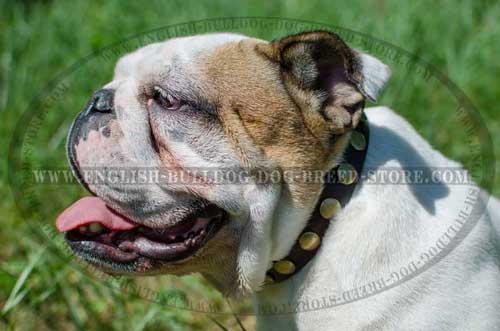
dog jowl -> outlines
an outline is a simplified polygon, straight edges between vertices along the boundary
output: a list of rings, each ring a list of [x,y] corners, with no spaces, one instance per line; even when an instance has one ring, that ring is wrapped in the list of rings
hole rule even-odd
[[[69,162],[76,177],[93,196],[79,200],[60,215],[56,223],[75,254],[109,273],[141,275],[201,273],[224,293],[246,293],[259,290],[264,282],[266,270],[270,263],[286,255],[305,225],[322,189],[321,182],[259,182],[251,175],[259,169],[282,171],[287,168],[330,170],[339,162],[347,145],[350,132],[360,121],[365,99],[375,100],[390,74],[388,68],[375,58],[350,48],[335,34],[319,31],[294,35],[270,42],[233,34],[212,34],[181,38],[149,45],[125,56],[117,63],[113,79],[94,93],[71,127],[67,144]],[[131,184],[118,181],[95,182],[87,173],[96,169],[158,169],[160,177],[173,170],[194,181],[148,181]],[[248,175],[245,183],[214,184],[209,178],[194,178],[191,169],[241,169]]]

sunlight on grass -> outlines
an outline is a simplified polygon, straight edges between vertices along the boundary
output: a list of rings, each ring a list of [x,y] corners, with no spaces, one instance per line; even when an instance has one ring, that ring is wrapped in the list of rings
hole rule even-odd
[[[28,109],[29,102],[50,80],[81,58],[105,46],[142,31],[171,24],[209,17],[265,15],[269,16],[302,18],[348,28],[366,33],[400,46],[434,65],[460,87],[473,100],[492,134],[495,153],[500,154],[500,125],[497,99],[500,94],[500,65],[496,58],[500,51],[500,45],[497,41],[500,30],[500,3],[493,1],[443,1],[438,4],[427,2],[375,1],[352,1],[278,2],[252,1],[240,3],[232,1],[205,2],[187,1],[153,1],[146,6],[140,2],[110,1],[101,3],[81,1],[64,2],[48,1],[12,2],[0,0],[0,102],[2,155],[8,155],[9,143],[22,113]],[[40,224],[51,224],[58,212],[74,199],[86,193],[76,185],[37,188],[36,194],[40,204],[28,215],[21,215],[17,206],[28,202],[12,197],[7,181],[7,167],[3,161],[0,171],[1,190],[0,219],[2,223],[0,259],[0,329],[31,330],[240,330],[239,321],[229,314],[197,313],[152,303],[133,295],[105,286],[92,275],[83,271],[79,262],[69,262],[59,246],[48,244],[48,236],[41,231],[32,231]],[[382,101],[407,118],[432,145],[447,155],[468,165],[471,160],[465,130],[452,114],[456,106],[454,97],[434,80],[423,81],[415,79],[412,72],[397,67]],[[54,109],[47,114],[35,140],[31,156],[39,167],[67,167],[64,152],[65,135],[72,120],[66,114],[74,113],[84,105],[93,89],[109,80],[113,69],[112,62],[105,65],[89,66],[71,77],[75,83],[65,94],[64,107]],[[218,307],[228,307],[225,299],[198,274],[181,278],[169,277],[147,278],[125,281],[149,288],[162,295],[184,300],[208,300]],[[253,331],[255,318],[244,314],[252,311],[248,300],[231,308],[240,315],[242,326]],[[500,194],[500,180],[497,175],[493,187],[494,194]],[[47,215],[47,219],[36,219],[37,215]]]

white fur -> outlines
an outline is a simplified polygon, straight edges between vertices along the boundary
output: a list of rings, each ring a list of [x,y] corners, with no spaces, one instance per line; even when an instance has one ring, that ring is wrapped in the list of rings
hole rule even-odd
[[[411,261],[417,261],[443,234],[453,224],[459,210],[464,208],[464,199],[470,187],[462,185],[416,187],[375,183],[358,186],[348,206],[333,221],[324,238],[322,247],[312,261],[299,273],[283,283],[267,287],[255,296],[255,305],[267,303],[277,305],[281,303],[317,299],[337,294],[389,276]],[[415,278],[391,289],[361,300],[333,307],[287,315],[257,315],[258,330],[497,330],[500,324],[500,284],[498,228],[500,224],[498,200],[490,196],[488,210],[461,244],[442,260]],[[460,165],[446,158],[432,147],[402,118],[388,108],[379,107],[366,110],[370,125],[371,134],[365,169],[380,167],[406,168],[420,166],[441,167],[455,167]]]
[[[376,58],[370,55],[361,52],[357,52],[361,63],[361,69],[364,79],[361,85],[363,91],[372,101],[376,101],[381,91],[391,75],[391,71],[388,66],[384,64]]]

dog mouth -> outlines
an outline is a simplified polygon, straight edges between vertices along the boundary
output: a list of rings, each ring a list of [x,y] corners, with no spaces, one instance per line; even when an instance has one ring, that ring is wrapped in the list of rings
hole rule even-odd
[[[57,218],[56,225],[59,231],[65,234],[65,238],[72,249],[78,254],[86,256],[116,263],[127,263],[135,261],[142,257],[167,262],[179,261],[187,258],[194,254],[208,242],[220,229],[228,216],[226,212],[213,204],[209,204],[202,209],[188,215],[174,225],[158,228],[148,227],[135,222],[107,206],[99,197],[86,197],[81,199],[68,208]]]

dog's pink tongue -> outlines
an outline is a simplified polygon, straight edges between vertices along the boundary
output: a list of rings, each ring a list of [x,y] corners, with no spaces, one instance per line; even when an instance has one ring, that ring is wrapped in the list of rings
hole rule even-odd
[[[61,232],[66,232],[72,230],[89,223],[96,222],[100,223],[110,230],[129,230],[139,226],[131,221],[107,207],[104,201],[97,197],[84,197],[73,204],[60,214],[56,221],[56,227]]]

